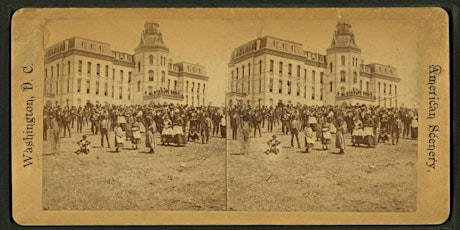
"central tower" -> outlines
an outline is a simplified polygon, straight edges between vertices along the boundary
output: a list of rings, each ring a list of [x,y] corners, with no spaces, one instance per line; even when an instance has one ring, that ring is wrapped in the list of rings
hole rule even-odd
[[[136,97],[136,100],[144,102],[144,98],[155,93],[154,92],[162,89],[169,90],[170,88],[170,82],[168,78],[168,72],[169,48],[164,43],[161,32],[159,30],[159,24],[149,19],[144,25],[144,29],[142,32],[140,40],[138,45],[135,49],[134,59],[135,65],[133,72],[133,76],[134,76],[131,87],[133,90],[133,96]]]
[[[327,54],[326,58],[327,62],[327,69],[325,73],[328,80],[327,84],[326,103],[329,104],[336,104],[336,98],[343,96],[354,90],[362,90],[362,82],[359,77],[361,60],[361,49],[356,44],[354,35],[351,29],[350,23],[344,20],[339,20],[336,26],[336,29],[333,35],[331,45],[327,50]]]

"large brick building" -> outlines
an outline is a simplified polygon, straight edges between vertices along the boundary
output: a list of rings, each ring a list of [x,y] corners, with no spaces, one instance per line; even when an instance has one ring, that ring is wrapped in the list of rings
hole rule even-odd
[[[331,45],[327,50],[325,54],[304,50],[302,44],[295,42],[268,36],[255,39],[234,49],[228,66],[229,70],[227,97],[227,104],[243,103],[253,106],[273,106],[280,102],[287,104],[307,104],[311,105],[336,104],[366,104],[379,105],[387,107],[398,107],[398,84],[400,80],[395,67],[376,63],[366,64],[361,60],[361,50],[357,45],[350,24],[345,21],[338,21]]]
[[[169,48],[164,44],[162,34],[159,30],[159,25],[152,21],[147,21],[142,32],[138,46],[134,50],[134,54],[125,53],[112,50],[110,44],[78,37],[73,37],[59,42],[47,48],[45,52],[45,64],[44,81],[45,99],[62,106],[81,106],[89,102],[95,104],[125,104],[172,103],[188,104],[197,106],[206,105],[207,101],[206,97],[208,77],[204,66],[183,62],[173,62],[169,57]]]

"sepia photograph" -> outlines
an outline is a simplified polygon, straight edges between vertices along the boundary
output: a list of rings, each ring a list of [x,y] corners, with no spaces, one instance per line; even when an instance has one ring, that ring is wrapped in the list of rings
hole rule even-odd
[[[142,225],[199,224],[364,224],[437,223],[449,214],[449,133],[449,82],[441,79],[449,76],[447,22],[446,12],[436,8],[349,8],[238,9],[102,9],[24,9],[14,15],[12,31],[12,71],[16,77],[11,87],[20,89],[12,98],[12,131],[21,135],[12,139],[13,147],[23,155],[13,155],[13,215],[17,223],[62,225],[75,224],[138,224]],[[434,31],[439,35],[436,40],[429,36]]]
[[[352,21],[342,18],[338,20],[235,21],[215,20],[86,20],[82,19],[49,21],[46,25],[44,76],[44,148],[43,209],[212,210],[279,211],[359,211],[380,212],[391,211],[416,212],[418,108],[418,83],[417,72],[418,25],[416,20],[397,21],[390,20]],[[76,28],[63,31],[59,28]]]
[[[185,38],[182,33],[196,34],[203,22],[185,21],[167,21],[150,19],[140,20],[119,19],[93,20],[76,19],[49,21],[46,25],[44,68],[44,109],[43,210],[226,210],[226,186],[225,170],[226,154],[224,93],[219,94],[219,76],[212,71],[217,68],[212,53],[207,53],[206,44],[210,37],[198,44],[200,37]]]
[[[295,211],[416,212],[417,190],[417,152],[419,89],[417,56],[418,46],[418,22],[414,20],[349,20],[341,18],[333,21],[312,20],[304,21],[267,21],[255,28],[251,40],[242,38],[229,57],[227,105],[232,135],[228,142],[228,210],[265,211]]]

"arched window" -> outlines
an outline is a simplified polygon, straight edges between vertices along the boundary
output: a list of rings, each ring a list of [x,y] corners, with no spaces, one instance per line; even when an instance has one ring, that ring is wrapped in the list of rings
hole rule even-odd
[[[341,65],[345,65],[345,56],[341,56]]]
[[[161,79],[161,83],[164,83],[165,81],[165,72],[163,71],[160,73],[162,74]]]
[[[154,81],[154,71],[153,70],[149,70],[148,74],[149,80],[150,81]]]
[[[149,64],[152,65],[153,65],[153,55],[149,55]]]
[[[345,71],[341,71],[340,74],[340,82],[346,82],[346,75]]]
[[[354,84],[357,83],[357,74],[355,71],[353,74],[353,82]]]

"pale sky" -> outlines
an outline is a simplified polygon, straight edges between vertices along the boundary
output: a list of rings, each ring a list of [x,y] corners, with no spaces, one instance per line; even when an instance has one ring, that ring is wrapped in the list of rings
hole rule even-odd
[[[281,20],[270,19],[266,20],[203,19],[157,19],[153,14],[151,18],[139,19],[60,19],[48,20],[45,26],[45,48],[67,38],[78,36],[111,44],[111,49],[134,54],[134,49],[138,44],[145,20],[152,19],[159,23],[165,44],[170,48],[170,58],[175,62],[184,61],[199,64],[205,66],[209,77],[208,99],[215,105],[221,105],[225,100],[225,85],[227,81],[227,66],[234,48],[256,38],[268,35],[296,42],[303,44],[303,49],[326,54],[326,49],[330,46],[337,20],[301,20],[297,19]],[[406,106],[412,107],[418,105],[419,92],[418,69],[418,40],[419,32],[417,20],[388,19],[378,19],[374,20],[350,20],[357,44],[362,50],[362,58],[366,64],[375,62],[383,64],[389,64],[397,68],[401,80],[398,93],[398,101]]]

